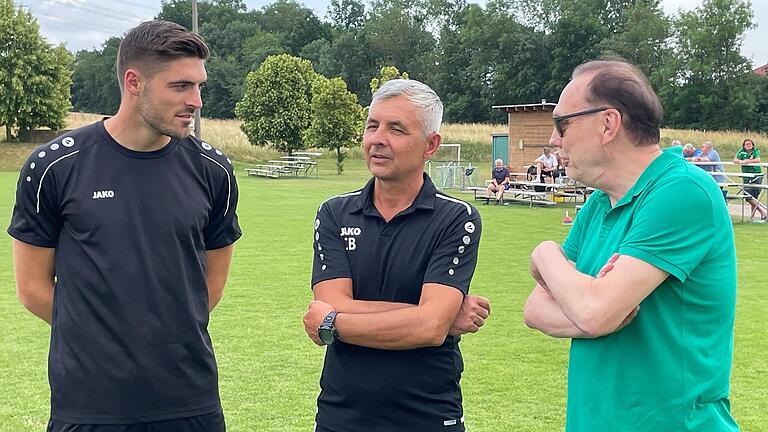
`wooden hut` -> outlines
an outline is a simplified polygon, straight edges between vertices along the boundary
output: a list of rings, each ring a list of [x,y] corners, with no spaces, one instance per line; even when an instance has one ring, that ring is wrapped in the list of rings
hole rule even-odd
[[[552,112],[557,105],[542,99],[541,103],[514,105],[497,105],[491,107],[506,112],[508,116],[508,134],[493,134],[492,139],[492,160],[501,159],[510,166],[512,172],[520,172],[543,152],[543,147],[549,146],[548,142],[553,130]]]

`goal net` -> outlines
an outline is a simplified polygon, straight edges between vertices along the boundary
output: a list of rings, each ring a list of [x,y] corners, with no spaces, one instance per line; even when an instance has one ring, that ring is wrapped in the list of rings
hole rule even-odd
[[[427,170],[433,182],[438,189],[462,189],[473,185],[474,174],[471,163],[466,161],[461,161],[461,144],[441,144],[427,165]]]

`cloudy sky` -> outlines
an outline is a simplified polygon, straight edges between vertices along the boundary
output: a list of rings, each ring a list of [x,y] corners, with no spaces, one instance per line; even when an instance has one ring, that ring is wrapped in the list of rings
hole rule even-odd
[[[52,43],[64,42],[70,51],[98,47],[109,37],[119,35],[142,21],[153,18],[160,9],[160,0],[16,0],[16,3],[28,8],[38,19],[44,36]],[[768,45],[763,42],[768,39],[768,1],[754,0],[752,2],[757,27],[746,34],[742,52],[756,67],[768,63]],[[665,11],[669,14],[674,14],[681,10],[690,10],[701,5],[703,0],[662,0]],[[298,0],[314,10],[319,17],[324,17],[330,0]],[[273,2],[273,0],[245,0],[249,9],[258,9]]]

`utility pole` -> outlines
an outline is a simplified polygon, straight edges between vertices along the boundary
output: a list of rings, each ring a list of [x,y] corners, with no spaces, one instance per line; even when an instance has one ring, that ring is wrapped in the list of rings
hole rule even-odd
[[[192,32],[199,35],[198,28],[198,15],[197,0],[192,0]],[[194,129],[195,135],[198,139],[202,139],[201,137],[202,133],[201,128],[201,114],[200,109],[196,109],[194,116]]]

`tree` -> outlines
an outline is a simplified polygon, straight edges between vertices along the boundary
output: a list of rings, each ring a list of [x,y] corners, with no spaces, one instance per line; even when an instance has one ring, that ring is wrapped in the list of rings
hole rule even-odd
[[[662,91],[662,102],[666,108],[668,124],[675,127],[710,129],[745,129],[755,121],[756,98],[749,79],[751,64],[739,53],[745,31],[754,27],[751,5],[745,0],[705,0],[701,7],[682,13],[676,21],[677,43],[674,56],[675,74],[668,87]]]
[[[376,92],[382,85],[388,81],[395,79],[409,79],[408,73],[404,71],[402,74],[399,71],[396,66],[386,66],[381,68],[378,76],[373,78],[370,83],[370,88],[372,94]]]
[[[14,129],[18,129],[21,136],[30,130],[42,126],[56,130],[63,127],[66,114],[69,108],[72,56],[63,45],[53,48],[45,39],[40,36],[38,23],[30,13],[15,5],[12,0],[0,0],[0,124],[5,125],[7,139],[12,139]]]
[[[235,113],[242,122],[241,128],[252,144],[260,146],[271,145],[280,151],[289,153],[306,147],[304,131],[310,126],[311,119],[312,84],[318,75],[313,70],[310,61],[286,54],[268,57],[256,71],[251,72],[247,75],[243,99],[236,104]]]
[[[293,0],[278,0],[266,7],[257,16],[257,21],[263,30],[280,35],[286,46],[288,52],[297,56],[304,46],[317,39],[330,39],[330,24],[325,24],[320,21],[311,9],[307,8]]]
[[[101,49],[87,50],[78,51],[74,59],[71,91],[73,109],[82,112],[109,114],[115,114],[120,104],[121,96],[116,76],[116,57],[121,38],[113,37],[103,43]]]
[[[360,29],[365,21],[365,6],[360,0],[331,0],[328,10],[328,14],[333,24],[338,29],[345,30]]]
[[[346,154],[343,149],[355,146],[359,144],[365,121],[363,108],[358,104],[356,95],[348,91],[346,85],[342,79],[337,77],[330,79],[320,76],[315,81],[313,85],[312,109],[313,113],[312,124],[306,133],[307,141],[312,143],[317,147],[326,148],[336,151],[336,165],[338,174],[343,173],[343,164]]]
[[[621,28],[615,33],[600,43],[600,48],[604,55],[621,57],[638,66],[650,80],[655,89],[660,88],[668,77],[663,69],[665,61],[671,53],[668,44],[671,22],[665,15],[656,1],[649,2],[638,2],[623,13],[626,20]]]
[[[424,81],[429,82],[431,67],[435,62],[434,53],[434,48],[436,44],[434,36],[427,30],[428,16],[420,3],[406,0],[375,0],[370,8],[369,17],[362,30],[366,38],[376,65],[394,65],[404,70],[408,70],[410,74]]]

